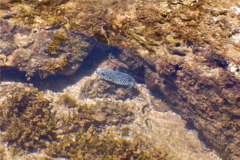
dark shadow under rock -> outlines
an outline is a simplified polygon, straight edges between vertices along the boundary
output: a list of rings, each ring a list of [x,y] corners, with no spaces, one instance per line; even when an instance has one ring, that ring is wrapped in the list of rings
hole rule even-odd
[[[42,79],[46,78],[51,75],[71,75],[77,71],[87,57],[92,54],[97,57],[91,57],[95,60],[109,53],[109,47],[98,42],[95,39],[84,34],[79,31],[67,31],[63,29],[59,29],[55,28],[47,30],[45,29],[32,29],[24,28],[20,26],[11,24],[6,21],[0,21],[1,26],[0,30],[1,34],[0,46],[1,52],[7,59],[1,66],[3,70],[7,68],[18,70],[21,72],[25,72],[28,79],[36,76]]]

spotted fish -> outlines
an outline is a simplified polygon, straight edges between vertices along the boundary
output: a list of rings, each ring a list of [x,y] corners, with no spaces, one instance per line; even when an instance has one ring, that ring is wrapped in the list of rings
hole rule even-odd
[[[109,69],[103,69],[96,71],[96,74],[101,78],[107,81],[113,82],[113,83],[125,86],[128,86],[127,90],[132,89],[130,88],[134,87],[135,83],[136,83],[134,78],[130,75],[122,72],[116,71]]]

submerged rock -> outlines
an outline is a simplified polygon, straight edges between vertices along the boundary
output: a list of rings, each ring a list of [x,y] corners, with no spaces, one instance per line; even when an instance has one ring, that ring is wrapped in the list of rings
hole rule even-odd
[[[59,97],[53,93],[40,92],[33,86],[21,83],[6,83],[4,81],[0,87],[0,116],[1,114],[0,123],[0,154],[1,159],[9,159],[13,157],[21,159],[26,159],[26,157],[45,158],[54,158],[93,159],[99,158],[104,159],[108,158],[112,159],[121,157],[123,159],[133,158],[146,159],[167,159],[168,153],[160,146],[150,147],[151,144],[146,141],[139,136],[131,140],[125,137],[121,137],[113,130],[108,130],[106,127],[124,125],[128,125],[135,120],[134,114],[131,110],[131,104],[127,104],[119,101],[109,101],[108,99],[96,100],[95,103],[83,103],[83,101],[76,100],[67,94],[63,94]],[[41,153],[28,154],[23,151],[34,152],[40,151]],[[123,132],[127,134],[127,128]],[[3,145],[4,143],[9,146]],[[151,148],[150,150],[145,148]]]
[[[27,77],[39,76],[44,79],[50,75],[61,74],[66,75],[70,75],[74,73],[80,66],[85,58],[90,54],[94,44],[94,40],[81,33],[76,31],[66,31],[59,29],[52,29],[48,30],[42,29],[29,29],[21,27],[17,25],[8,23],[7,21],[1,20],[0,23],[1,38],[0,43],[1,54],[6,56],[6,60],[4,62],[1,66],[4,70],[4,68],[16,69],[22,72],[26,72]]]
[[[11,67],[26,72],[28,76],[38,75],[43,78],[57,73],[69,74],[77,68],[82,61],[70,61],[74,56],[70,53],[78,53],[73,48],[84,47],[91,50],[88,40],[85,44],[76,44],[69,48],[68,38],[74,39],[75,32],[69,31],[63,31],[63,36],[54,36],[56,31],[55,26],[62,26],[70,30],[81,30],[96,37],[99,41],[126,49],[119,55],[118,60],[124,62],[136,79],[146,84],[159,98],[163,98],[167,104],[171,104],[172,109],[176,111],[193,126],[198,130],[200,134],[211,147],[215,148],[223,159],[239,159],[239,123],[240,113],[239,109],[240,99],[240,77],[239,13],[239,1],[211,1],[207,0],[199,1],[192,0],[156,1],[148,2],[137,0],[123,3],[119,1],[91,1],[82,4],[80,0],[57,1],[43,3],[32,1],[25,3],[10,3],[14,1],[3,1],[1,8],[0,17],[21,25],[27,25],[33,28],[46,28],[36,32],[43,35],[42,39],[35,38],[29,35],[35,35],[28,29],[23,29],[2,21],[0,26],[6,26],[1,31],[1,52],[0,63],[3,69]],[[125,100],[133,97],[107,83],[97,81],[93,79],[86,82],[86,86],[78,88],[83,92],[76,94],[77,98],[113,98],[112,94]],[[152,117],[143,122],[154,128],[149,134],[156,133],[153,137],[159,134],[159,130],[166,121],[162,120],[159,125]],[[105,121],[104,116],[99,116],[97,121]],[[37,47],[36,41],[43,42],[41,47]],[[85,42],[81,36],[77,36],[78,41]],[[176,150],[179,154],[183,152],[182,148]],[[69,94],[79,90],[75,87]],[[166,137],[173,144],[172,138]],[[160,131],[163,137],[167,134]],[[87,56],[83,53],[82,60]],[[60,41],[54,42],[54,37]]]

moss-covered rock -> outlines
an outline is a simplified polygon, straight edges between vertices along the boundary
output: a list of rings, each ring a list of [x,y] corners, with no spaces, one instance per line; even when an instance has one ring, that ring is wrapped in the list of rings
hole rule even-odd
[[[59,120],[58,125],[62,127],[59,128],[61,129],[61,133],[68,133],[74,131],[72,130],[77,130],[82,127],[86,129],[93,124],[94,124],[95,127],[99,126],[101,127],[117,125],[124,124],[128,124],[132,123],[135,119],[136,118],[132,110],[133,106],[124,104],[123,102],[119,101],[110,101],[106,99],[100,100],[95,100],[94,103],[84,103],[80,104],[72,97],[66,94],[64,94],[60,96],[59,100],[56,101],[54,105],[57,113],[57,117]]]
[[[3,141],[13,145],[17,147],[31,151],[35,151],[42,148],[46,147],[46,143],[56,139],[56,124],[58,122],[54,119],[54,115],[51,111],[50,101],[43,97],[43,93],[40,92],[36,89],[29,86],[23,85],[25,86],[12,86],[9,88],[5,88],[9,91],[5,91],[4,95],[7,98],[2,102],[0,106],[1,110],[0,115],[0,127],[3,132],[1,134]]]
[[[40,29],[31,29],[23,28],[17,25],[11,24],[6,21],[1,20],[1,43],[0,48],[3,55],[7,56],[7,60],[1,65],[3,68],[9,68],[16,69],[20,71],[25,72],[27,77],[40,76],[41,78],[45,78],[50,75],[59,74],[70,75],[74,73],[81,65],[84,59],[91,53],[92,49],[98,45],[93,39],[77,31],[69,32],[63,30],[55,29],[48,30]]]
[[[138,159],[142,160],[147,159],[152,159],[167,160],[167,155],[161,149],[155,148],[147,149],[147,146],[144,146],[140,138],[133,141],[124,139],[126,138],[117,137],[112,132],[108,133],[100,134],[97,128],[91,127],[86,131],[82,130],[84,129],[79,129],[77,133],[64,135],[58,142],[54,142],[49,145],[47,149],[47,154],[51,155],[55,157],[63,157],[73,159]]]
[[[132,112],[123,105],[119,107],[121,104],[110,104],[114,106],[107,105],[107,102],[99,101],[96,103],[97,107],[93,105],[79,104],[72,98],[69,96],[64,95],[60,97],[61,101],[54,102],[55,104],[60,103],[64,106],[67,107],[68,113],[64,114],[59,114],[60,112],[55,111],[57,106],[51,104],[51,100],[45,98],[44,93],[39,91],[33,87],[25,84],[15,83],[16,84],[9,85],[9,84],[1,86],[1,95],[0,116],[1,141],[7,143],[14,148],[11,149],[12,155],[19,155],[25,153],[22,151],[45,151],[49,156],[69,158],[74,159],[78,158],[79,159],[114,159],[118,158],[132,159],[136,158],[141,159],[166,159],[167,155],[163,150],[156,148],[147,149],[147,147],[140,139],[132,141],[125,139],[127,138],[115,137],[114,132],[104,132],[104,128],[105,126],[130,123],[134,120]],[[5,156],[5,150],[3,146],[2,148],[3,156]],[[101,118],[105,116],[108,118]]]
[[[138,0],[131,3],[124,3],[117,1],[92,1],[79,5],[79,0],[57,1],[46,1],[42,2],[30,1],[23,7],[23,1],[5,1],[1,7],[0,16],[5,19],[9,19],[19,24],[32,26],[40,26],[46,29],[51,29],[62,25],[68,29],[73,30],[80,29],[91,35],[95,35],[97,39],[103,42],[121,47],[135,48],[122,53],[119,58],[129,66],[129,69],[145,82],[149,88],[164,96],[166,99],[181,116],[193,123],[211,145],[215,147],[221,154],[223,158],[234,159],[239,159],[239,134],[235,133],[239,126],[239,106],[240,100],[239,96],[240,62],[239,27],[239,3],[236,1],[226,1],[222,0],[214,1],[205,0],[201,1],[187,0],[162,1],[146,2]],[[17,43],[13,45],[6,44],[2,41],[5,56],[14,55],[21,55],[15,58],[16,65],[19,70],[25,71],[31,76],[34,72],[30,68],[35,68],[34,63],[26,63],[31,54],[20,49],[13,53],[16,48],[31,45],[32,41],[26,42],[27,38],[16,37],[27,43]],[[59,58],[55,66],[55,61],[46,64],[52,64],[42,69],[36,70],[45,78],[49,73],[54,74],[63,69],[67,68],[65,58],[70,61],[67,57]],[[2,40],[12,39],[12,35],[5,34],[14,29],[8,24],[2,30]],[[86,97],[94,98],[98,93],[102,93],[93,89],[85,89]],[[62,41],[55,43],[51,40],[47,44],[65,44],[69,41]],[[53,46],[50,50],[61,50],[61,47]],[[9,56],[5,64],[13,64]],[[50,58],[58,58],[61,54],[57,53]],[[40,57],[46,60],[51,55]],[[17,62],[20,56],[24,63]],[[20,7],[20,12],[15,9]],[[77,53],[76,59],[80,59]],[[104,91],[109,90],[105,86]],[[88,86],[95,83],[90,82]],[[7,9],[11,11],[6,13]]]
[[[1,133],[1,141],[7,143],[14,148],[11,151],[13,155],[19,155],[25,153],[22,151],[44,151],[46,148],[46,152],[49,156],[71,158],[73,159],[78,158],[83,159],[87,158],[102,159],[127,158],[152,159],[157,158],[166,159],[167,155],[162,150],[155,148],[147,150],[141,140],[131,141],[121,137],[116,138],[113,132],[105,133],[103,128],[110,125],[125,124],[132,122],[134,119],[132,112],[125,106],[119,102],[114,104],[109,102],[99,101],[94,105],[78,104],[73,98],[68,95],[62,95],[59,101],[55,102],[55,104],[61,103],[65,107],[67,107],[68,113],[64,114],[59,114],[56,110],[58,106],[52,105],[51,99],[46,99],[43,92],[38,91],[36,88],[25,84],[15,83],[16,84],[9,85],[9,84],[1,86],[0,125]],[[3,152],[5,152],[4,147],[2,148]]]

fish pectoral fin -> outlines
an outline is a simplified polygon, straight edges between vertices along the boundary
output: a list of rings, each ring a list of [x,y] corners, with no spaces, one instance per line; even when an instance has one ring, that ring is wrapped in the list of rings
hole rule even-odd
[[[133,84],[130,84],[126,90],[128,90],[128,91],[132,89],[134,87],[135,83],[131,83]]]
[[[130,86],[128,86],[127,90],[126,88],[127,91],[131,90],[133,86],[131,84]]]

